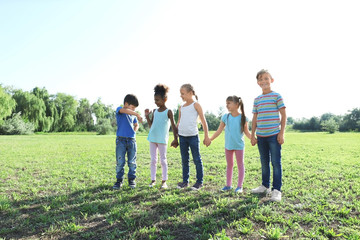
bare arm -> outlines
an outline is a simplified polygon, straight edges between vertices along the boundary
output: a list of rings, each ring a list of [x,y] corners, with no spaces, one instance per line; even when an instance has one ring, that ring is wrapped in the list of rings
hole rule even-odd
[[[170,120],[174,136],[174,139],[171,144],[172,147],[177,148],[178,144],[179,146],[178,139],[178,130],[174,120],[173,114],[171,110],[169,110],[168,113],[168,117]]]
[[[252,125],[251,140],[252,147],[253,146],[257,144],[256,134],[255,136],[255,134],[257,126],[257,115],[259,114],[255,113],[253,114]]]
[[[149,114],[150,116],[150,114],[155,112],[155,110],[153,111],[148,110],[150,109],[145,109],[145,116],[149,126],[150,129],[153,122],[154,116],[153,114],[152,116],[151,120]]]
[[[142,118],[140,114],[130,109],[126,108],[121,108],[119,111],[119,113],[122,113],[130,115],[135,115],[140,123],[141,121],[142,123]]]
[[[177,125],[177,129],[179,126],[179,125],[181,117],[181,107],[180,105],[178,111],[179,113]]]
[[[217,130],[210,138],[211,141],[215,140],[222,132],[223,131],[225,127],[225,123],[221,121]]]
[[[179,138],[178,137],[178,131],[176,126],[175,125],[174,116],[173,118],[173,113],[169,108],[168,113],[168,117],[170,120],[171,126],[173,130],[174,138],[175,139]]]
[[[139,128],[139,124],[138,123],[134,123],[134,131],[137,132]]]
[[[245,122],[244,129],[244,134],[251,140],[252,139],[252,135],[249,131],[248,126],[248,122]]]
[[[208,134],[208,126],[202,109],[199,103],[196,102],[194,105],[195,108],[198,113],[198,114],[200,118],[201,123],[203,127],[204,133],[204,144],[208,146],[209,144],[210,146],[210,140]]]
[[[277,139],[279,143],[279,144],[283,144],[284,142],[284,136],[286,125],[286,121],[287,119],[285,107],[279,110],[281,117],[280,126],[281,128],[279,133]]]

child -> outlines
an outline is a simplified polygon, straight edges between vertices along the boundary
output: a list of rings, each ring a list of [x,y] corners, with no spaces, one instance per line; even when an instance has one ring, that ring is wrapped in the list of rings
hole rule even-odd
[[[272,91],[271,89],[271,85],[274,81],[271,75],[268,71],[263,69],[257,73],[256,77],[257,79],[257,84],[262,88],[262,95],[258,96],[254,101],[252,127],[252,137],[251,142],[253,146],[257,143],[260,155],[262,172],[262,185],[252,190],[252,193],[270,193],[270,160],[273,167],[273,182],[271,196],[271,201],[281,201],[282,172],[281,157],[281,146],[284,142],[284,136],[286,121],[286,115],[285,106],[282,98],[280,94]],[[255,131],[256,131],[257,140],[255,136]],[[279,116],[280,112],[281,119]]]
[[[165,104],[167,100],[167,93],[169,89],[166,85],[159,84],[155,86],[154,91],[155,92],[154,97],[155,103],[159,108],[153,111],[152,119],[150,119],[149,114],[152,112],[147,109],[145,111],[145,115],[150,128],[147,140],[150,142],[151,167],[151,182],[149,187],[154,187],[156,180],[157,150],[159,150],[161,163],[162,167],[162,181],[161,188],[167,188],[166,181],[168,177],[167,173],[168,169],[166,154],[169,136],[169,132],[170,122],[172,127],[174,136],[174,140],[178,141],[177,140],[177,129],[175,125],[173,116],[173,112],[166,107]]]
[[[228,191],[232,189],[233,161],[233,157],[235,152],[237,162],[238,170],[238,182],[236,190],[235,188],[235,193],[242,193],[242,189],[244,178],[245,173],[244,160],[244,149],[245,145],[244,140],[244,133],[251,140],[251,135],[248,129],[248,124],[245,115],[243,102],[241,98],[234,95],[235,96],[229,96],[226,100],[226,106],[229,112],[229,113],[223,115],[219,126],[216,132],[211,136],[210,140],[212,141],[219,136],[225,128],[225,152],[227,164],[226,177],[227,178],[226,185],[221,191]],[[239,112],[239,108],[241,109],[241,113]]]
[[[138,129],[139,128],[138,121],[142,121],[141,117],[135,110],[138,105],[138,100],[136,96],[131,94],[127,94],[124,99],[124,103],[123,107],[118,107],[116,111],[117,127],[116,150],[116,176],[117,180],[112,189],[120,189],[123,184],[124,172],[125,160],[125,156],[127,153],[128,161],[128,165],[129,169],[128,176],[129,188],[135,188],[136,186],[135,180],[136,176],[136,155],[137,149],[135,136]]]
[[[178,131],[180,142],[180,148],[182,160],[182,167],[183,181],[178,183],[178,188],[184,188],[188,187],[189,183],[189,172],[190,168],[189,163],[189,149],[190,147],[193,158],[193,160],[196,166],[196,176],[197,180],[191,189],[195,190],[199,190],[203,185],[203,165],[200,153],[200,142],[198,132],[198,128],[197,121],[199,116],[204,130],[204,144],[209,144],[208,129],[207,123],[201,107],[199,103],[194,101],[193,96],[198,100],[192,85],[188,84],[183,84],[180,89],[181,97],[185,104],[180,107],[179,110]]]

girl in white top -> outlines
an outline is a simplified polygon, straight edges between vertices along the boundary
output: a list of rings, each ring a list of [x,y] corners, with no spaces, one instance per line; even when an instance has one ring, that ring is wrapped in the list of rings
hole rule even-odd
[[[188,84],[184,84],[180,89],[181,97],[185,104],[180,107],[179,111],[178,130],[180,142],[180,148],[182,160],[182,170],[183,178],[182,182],[178,182],[178,188],[183,188],[188,187],[189,183],[189,173],[190,169],[189,162],[189,148],[192,154],[193,160],[196,166],[196,176],[197,180],[195,184],[192,188],[194,190],[199,190],[203,185],[203,165],[200,153],[200,138],[199,140],[197,121],[199,117],[203,127],[204,133],[204,144],[210,144],[210,140],[208,136],[208,127],[202,108],[198,102],[194,101],[193,97],[195,96],[196,100],[198,100],[192,85]]]
[[[155,104],[159,107],[152,112],[147,109],[145,111],[145,115],[150,128],[147,140],[150,142],[150,146],[151,164],[150,163],[151,181],[149,187],[154,187],[156,180],[157,158],[157,150],[159,150],[161,163],[162,167],[162,181],[161,188],[167,188],[166,180],[168,179],[168,167],[166,155],[169,135],[170,122],[172,127],[174,135],[174,140],[171,146],[177,147],[177,129],[175,125],[172,111],[165,106],[167,99],[167,93],[169,89],[166,85],[159,84],[155,86],[154,91],[155,92],[154,96]],[[150,120],[150,113],[153,113]]]

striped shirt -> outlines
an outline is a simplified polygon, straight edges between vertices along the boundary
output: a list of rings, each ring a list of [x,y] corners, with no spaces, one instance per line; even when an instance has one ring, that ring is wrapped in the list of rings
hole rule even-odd
[[[285,108],[283,100],[280,94],[275,92],[271,92],[267,94],[263,94],[254,99],[253,114],[257,114],[257,118],[256,122],[257,124],[256,135],[262,137],[267,137],[275,135],[280,132],[280,122],[279,109]]]

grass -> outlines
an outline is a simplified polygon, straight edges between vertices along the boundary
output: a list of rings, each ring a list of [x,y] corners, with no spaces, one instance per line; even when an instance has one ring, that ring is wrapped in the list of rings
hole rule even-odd
[[[115,179],[115,136],[52,134],[25,136],[0,136],[0,239],[284,239],[360,239],[360,133],[299,133],[291,132],[286,134],[286,142],[283,146],[283,201],[279,203],[268,202],[265,196],[250,195],[250,189],[261,184],[261,172],[257,148],[250,146],[246,139],[244,194],[239,195],[219,192],[225,183],[225,170],[226,166],[223,137],[218,138],[209,148],[201,146],[201,152],[204,163],[204,188],[198,192],[176,189],[177,182],[181,180],[181,162],[179,149],[168,148],[169,180],[167,190],[160,190],[161,170],[159,165],[157,176],[158,182],[155,188],[149,190],[150,176],[150,158],[146,136],[142,135],[137,136],[138,149],[137,188],[132,191],[126,184],[119,192],[111,189]],[[190,182],[195,184],[195,165],[191,164]],[[237,177],[234,170],[234,183]]]

